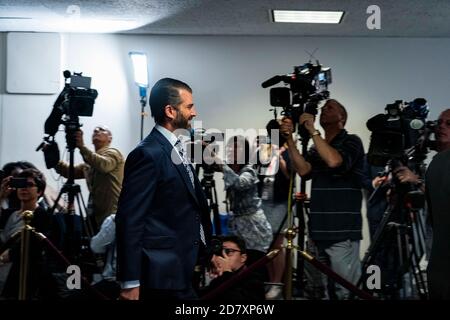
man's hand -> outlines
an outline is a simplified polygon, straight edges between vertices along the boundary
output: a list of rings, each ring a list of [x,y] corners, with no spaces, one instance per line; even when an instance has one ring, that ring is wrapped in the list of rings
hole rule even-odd
[[[220,276],[225,272],[232,272],[232,270],[230,264],[231,263],[229,258],[228,257],[224,251],[222,256],[213,255],[211,261],[214,267],[215,273],[219,276]]]
[[[80,148],[84,146],[83,133],[83,131],[79,129],[79,130],[76,131],[74,137],[75,135],[75,139],[76,147]]]
[[[136,288],[122,289],[119,298],[119,300],[139,300],[140,288],[141,287],[134,287]]]
[[[374,189],[378,187],[385,182],[388,178],[387,176],[376,176],[372,181],[372,186]]]
[[[0,192],[0,200],[3,200],[9,197],[9,196],[13,190],[13,188],[10,188],[9,185],[10,180],[12,177],[13,176],[8,176],[1,181]]]
[[[283,137],[287,139],[292,139],[292,134],[294,131],[294,127],[293,123],[291,119],[287,117],[283,117],[280,127],[280,132]]]
[[[216,145],[212,144],[209,144],[203,141],[202,144],[204,146],[202,162],[204,160],[205,164],[210,165],[213,169],[215,171],[222,172],[223,170],[223,160],[216,155],[215,149]]]
[[[304,126],[307,131],[311,134],[313,134],[316,129],[314,126],[315,118],[315,116],[309,113],[303,113],[299,118],[299,124]]]
[[[394,171],[395,176],[397,177],[401,184],[402,183],[412,183],[416,184],[420,182],[419,176],[413,173],[409,168],[405,166],[401,166]]]
[[[10,258],[9,251],[10,251],[8,248],[7,250],[3,252],[0,256],[0,265],[5,264],[10,262]]]

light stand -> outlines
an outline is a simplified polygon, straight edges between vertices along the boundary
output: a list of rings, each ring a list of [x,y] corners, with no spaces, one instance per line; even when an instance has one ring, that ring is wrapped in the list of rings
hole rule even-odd
[[[145,108],[147,101],[147,88],[145,87],[139,87],[140,96],[141,112],[141,119],[140,134],[140,138],[141,142],[143,140],[144,124],[144,119],[147,115],[146,111],[145,113]]]
[[[134,80],[136,84],[139,88],[140,101],[141,107],[141,119],[140,140],[144,139],[143,138],[144,124],[144,117],[148,116],[145,111],[145,107],[147,103],[148,76],[147,57],[145,53],[139,52],[130,52],[129,55],[131,59],[133,67],[134,76]]]

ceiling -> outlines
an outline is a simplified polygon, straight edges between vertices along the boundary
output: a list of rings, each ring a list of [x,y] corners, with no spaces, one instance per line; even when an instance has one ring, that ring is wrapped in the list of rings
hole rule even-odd
[[[429,0],[425,1],[411,0],[295,0],[134,0],[44,0],[40,1],[24,0],[0,0],[0,31],[72,32],[114,32],[132,34],[191,35],[262,35],[285,36],[380,37],[450,37],[450,0]],[[293,10],[345,10],[344,17],[339,25],[332,25],[277,23],[271,21],[270,9]],[[366,13],[368,6],[376,3],[381,8],[381,30],[368,30],[366,23],[370,14]]]

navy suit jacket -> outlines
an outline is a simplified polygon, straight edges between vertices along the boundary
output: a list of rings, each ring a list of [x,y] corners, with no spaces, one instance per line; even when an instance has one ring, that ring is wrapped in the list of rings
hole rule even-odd
[[[211,223],[207,201],[197,178],[195,175],[195,191],[183,164],[174,164],[171,159],[173,147],[169,142],[155,127],[150,134],[128,155],[125,166],[125,174],[116,217],[117,247],[117,277],[119,281],[139,280],[142,287],[150,289],[177,290],[191,289],[193,272],[198,256],[200,243],[200,220],[202,223],[208,244],[211,234]]]

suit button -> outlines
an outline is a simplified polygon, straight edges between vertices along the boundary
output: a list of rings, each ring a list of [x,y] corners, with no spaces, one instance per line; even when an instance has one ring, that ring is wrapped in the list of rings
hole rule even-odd
[[[195,242],[194,240],[194,245],[198,245],[199,243],[200,242],[196,240]]]

